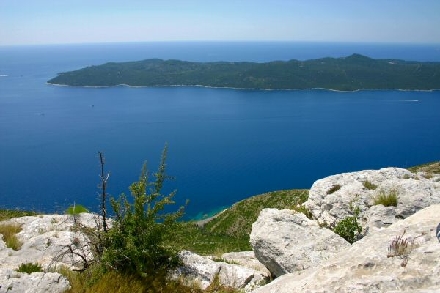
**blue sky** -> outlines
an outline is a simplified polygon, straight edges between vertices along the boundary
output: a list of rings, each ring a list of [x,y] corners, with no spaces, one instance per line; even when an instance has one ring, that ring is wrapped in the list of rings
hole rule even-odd
[[[0,45],[81,43],[98,42],[186,41],[321,41],[344,42],[405,42],[440,43],[440,0],[239,0],[121,0],[0,0]]]

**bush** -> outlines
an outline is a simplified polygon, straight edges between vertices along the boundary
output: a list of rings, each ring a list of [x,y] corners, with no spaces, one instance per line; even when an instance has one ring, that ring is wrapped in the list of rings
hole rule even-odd
[[[383,205],[386,207],[388,207],[392,206],[397,207],[398,197],[398,193],[396,189],[391,189],[387,194],[385,191],[381,190],[374,200],[374,205],[382,204]]]
[[[339,222],[338,223],[335,227],[333,231],[340,236],[350,243],[354,243],[358,238],[361,232],[362,232],[362,228],[359,224],[357,220],[357,218],[359,214],[359,208],[356,208],[353,213],[353,216],[350,216],[345,218]]]
[[[0,232],[3,236],[3,240],[6,244],[7,247],[17,251],[21,249],[22,244],[15,235],[20,232],[22,229],[20,225],[10,224],[6,224],[8,225],[0,225]]]
[[[19,272],[23,272],[29,274],[33,273],[34,272],[42,272],[43,270],[41,266],[37,263],[22,263],[19,267],[17,271]]]
[[[171,238],[177,226],[177,221],[183,214],[183,206],[175,212],[164,212],[165,207],[174,203],[173,199],[175,192],[165,195],[160,194],[166,177],[165,171],[166,148],[165,146],[158,171],[154,175],[155,181],[149,182],[145,163],[139,179],[130,186],[132,198],[131,203],[123,193],[118,200],[110,199],[115,215],[115,220],[112,228],[106,233],[103,253],[101,261],[107,269],[115,270],[121,273],[135,274],[141,276],[161,274],[177,266],[180,262],[176,250],[167,244],[167,239]]]

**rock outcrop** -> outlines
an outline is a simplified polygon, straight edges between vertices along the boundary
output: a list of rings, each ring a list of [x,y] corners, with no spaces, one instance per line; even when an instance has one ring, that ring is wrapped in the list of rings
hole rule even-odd
[[[310,220],[302,214],[289,210],[264,209],[253,226],[250,240],[255,252],[225,253],[220,260],[186,251],[179,253],[184,264],[173,273],[173,277],[197,283],[204,289],[215,280],[225,286],[242,289],[246,292],[256,289],[255,293],[285,292],[440,292],[440,223],[440,175],[421,173],[414,174],[405,169],[385,168],[380,170],[371,170],[335,175],[316,181],[309,192],[309,198],[305,205],[316,220]],[[1,223],[21,226],[22,231],[16,235],[23,245],[17,252],[7,247],[0,234],[0,292],[39,292],[62,293],[71,286],[62,275],[49,271],[62,265],[72,269],[82,269],[85,261],[93,261],[93,256],[87,245],[87,237],[73,228],[75,223],[72,216],[60,215],[43,215],[42,216],[15,218]],[[352,215],[354,207],[359,208],[359,217],[365,233],[363,238],[352,245],[323,226],[332,227],[341,220]],[[397,207],[375,204],[375,199],[380,193],[386,194],[391,192],[397,193]],[[84,213],[74,219],[83,226],[96,229],[99,220],[96,215]],[[18,268],[23,263],[36,263],[42,266],[43,271],[30,274],[16,272]],[[275,281],[260,288],[271,276],[278,277]]]
[[[0,293],[6,292],[11,293],[59,293],[64,292],[70,288],[70,284],[61,274],[52,272],[35,272],[31,274],[22,273],[18,273],[13,271],[8,271],[2,270],[0,273]]]
[[[320,228],[317,222],[310,220],[304,215],[291,210],[263,209],[260,214],[257,220],[252,226],[252,231],[250,239],[255,255],[259,261],[265,265],[274,276],[280,276],[284,274],[307,269],[316,266],[323,261],[328,259],[341,250],[347,249],[351,245],[338,235],[329,230],[324,228]]]
[[[0,234],[0,292],[44,292],[57,293],[66,291],[70,286],[67,280],[58,273],[47,272],[62,265],[71,269],[83,269],[84,259],[68,252],[69,246],[89,262],[93,260],[93,256],[87,245],[85,236],[74,229],[74,217],[65,215],[42,215],[10,219],[0,224],[7,225],[19,225],[23,230],[16,235],[23,244],[20,250],[15,251],[7,247]],[[204,288],[208,287],[217,276],[221,285],[242,289],[249,291],[266,282],[270,275],[266,268],[254,257],[253,252],[240,252],[226,254],[221,258],[225,261],[214,261],[209,257],[203,257],[185,250],[180,255],[185,264],[174,273],[175,277],[183,278],[190,282],[197,282]],[[83,213],[76,217],[75,221],[83,226],[95,228],[99,220],[95,214]],[[25,263],[35,263],[40,265],[44,272],[36,272],[29,274],[17,272],[18,267]]]
[[[395,168],[384,168],[379,170],[370,170],[333,175],[316,181],[312,186],[309,192],[309,198],[304,205],[321,224],[333,226],[338,222],[351,214],[354,207],[359,207],[362,224],[364,231],[388,226],[400,219],[403,219],[428,206],[440,203],[440,175],[415,174],[405,169]],[[397,207],[374,206],[374,201],[380,193],[388,194],[394,191],[398,196]]]
[[[217,276],[220,284],[225,286],[244,290],[246,293],[266,282],[269,276],[266,272],[260,271],[235,264],[232,264],[221,261],[217,262],[208,257],[203,257],[188,251],[183,251],[179,253],[184,265],[178,269],[172,274],[174,278],[184,277],[185,281],[191,283],[196,282],[202,289],[206,289],[214,280]]]
[[[440,205],[432,205],[407,218],[369,235],[320,264],[305,271],[283,275],[271,283],[254,291],[255,293],[334,292],[420,292],[440,292],[440,244],[435,234],[436,228],[440,221]]]
[[[42,215],[40,216],[31,216],[11,219],[0,223],[3,225],[17,225],[21,226],[22,231],[17,234],[17,237],[23,244],[20,250],[16,251],[6,247],[5,243],[2,239],[3,235],[0,235],[0,292],[53,292],[51,293],[63,292],[70,287],[69,283],[63,276],[58,273],[47,272],[51,269],[55,269],[61,265],[73,269],[81,269],[83,261],[80,257],[65,252],[67,247],[76,241],[81,252],[88,260],[92,260],[92,255],[85,245],[81,245],[86,242],[83,234],[71,230],[74,224],[74,220],[72,216],[64,215]],[[35,272],[31,274],[21,273],[17,272],[18,266],[26,263],[34,263],[38,264],[43,268],[44,272]],[[96,227],[96,215],[84,213],[75,218],[79,222],[85,226],[92,227]]]

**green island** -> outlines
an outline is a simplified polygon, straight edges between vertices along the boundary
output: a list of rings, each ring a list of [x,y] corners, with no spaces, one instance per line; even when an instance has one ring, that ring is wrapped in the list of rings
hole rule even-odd
[[[247,89],[290,90],[323,89],[343,91],[368,90],[378,89],[385,90],[431,90],[440,89],[440,62],[415,62],[391,59],[374,59],[358,54],[354,54],[348,57],[338,58],[326,58],[303,61],[296,60],[261,63],[249,62],[190,62],[175,60],[150,59],[136,62],[112,62],[59,74],[47,83],[55,85],[105,87],[122,85],[131,86],[166,87],[171,86],[196,86],[226,88]]]

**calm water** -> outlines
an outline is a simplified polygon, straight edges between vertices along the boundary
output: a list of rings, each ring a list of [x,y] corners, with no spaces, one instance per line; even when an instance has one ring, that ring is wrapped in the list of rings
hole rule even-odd
[[[99,89],[48,86],[44,83],[57,73],[109,61],[124,61],[151,58],[171,58],[195,61],[262,61],[346,56],[355,52],[378,58],[393,58],[424,61],[440,61],[440,45],[416,45],[285,43],[164,43],[160,44],[126,44],[12,47],[0,47],[0,208],[21,208],[60,212],[75,201],[96,210],[99,166],[97,151],[103,151],[107,159],[107,168],[111,173],[108,189],[113,196],[127,191],[128,185],[137,178],[143,161],[147,160],[151,170],[155,170],[163,145],[169,144],[168,173],[176,178],[167,185],[167,190],[178,189],[176,200],[181,203],[190,198],[187,216],[203,215],[247,197],[273,190],[310,187],[315,180],[334,173],[390,166],[405,167],[439,159],[440,141],[440,92],[365,91],[352,93],[341,93],[326,91],[257,91],[197,88],[130,88],[122,87]]]

